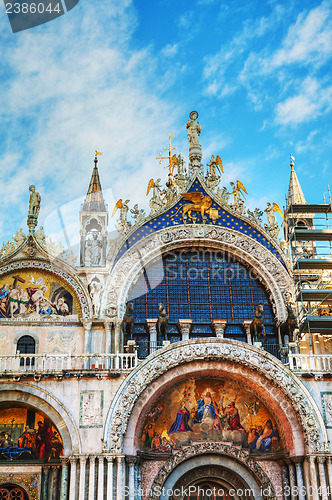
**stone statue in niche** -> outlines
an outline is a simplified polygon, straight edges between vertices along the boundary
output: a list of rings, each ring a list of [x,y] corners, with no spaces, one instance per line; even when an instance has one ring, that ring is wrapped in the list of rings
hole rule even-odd
[[[100,317],[101,305],[101,300],[102,296],[103,286],[100,282],[93,281],[90,285],[89,287],[90,291],[90,295],[92,302],[93,309],[93,313],[94,317],[98,318]]]
[[[102,244],[100,240],[100,234],[97,230],[93,230],[95,231],[92,231],[92,239],[88,239],[86,242],[86,246],[89,250],[89,256],[90,266],[98,266],[100,265]],[[86,260],[86,265],[87,263],[87,258]]]

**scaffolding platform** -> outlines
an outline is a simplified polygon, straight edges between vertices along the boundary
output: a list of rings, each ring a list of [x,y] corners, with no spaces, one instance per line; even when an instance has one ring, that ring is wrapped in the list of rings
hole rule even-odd
[[[288,210],[288,214],[304,214],[302,213],[311,214],[315,214],[322,213],[326,214],[328,213],[332,213],[332,205],[330,204],[292,204],[294,205],[289,205]]]
[[[303,259],[299,258],[295,264],[294,262],[294,269],[307,270],[317,269],[321,270],[328,269],[332,269],[332,259],[324,258],[307,258]]]
[[[295,239],[298,241],[332,241],[332,229],[310,229],[294,228],[290,235],[293,240]]]
[[[301,301],[302,300],[305,302],[321,302],[325,304],[332,304],[332,289],[301,289],[297,296],[297,301]]]

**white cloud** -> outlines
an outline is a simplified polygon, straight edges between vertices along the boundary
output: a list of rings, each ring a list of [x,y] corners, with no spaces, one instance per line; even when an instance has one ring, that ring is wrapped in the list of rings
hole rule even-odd
[[[161,50],[161,54],[165,57],[171,57],[175,56],[178,52],[179,48],[179,44],[177,43],[173,43],[175,44],[168,44]]]
[[[149,48],[134,51],[129,48],[128,40],[137,21],[130,1],[99,1],[98,9],[86,4],[80,15],[73,16],[69,13],[52,23],[17,35],[9,50],[3,52],[2,62],[10,78],[3,82],[0,95],[0,109],[2,142],[0,164],[6,172],[12,172],[2,180],[2,206],[16,206],[15,214],[10,223],[15,224],[25,218],[28,198],[28,184],[34,183],[42,196],[41,220],[57,207],[86,194],[92,170],[94,149],[104,152],[99,164],[103,189],[112,188],[116,200],[123,195],[138,202],[145,202],[146,179],[156,175],[156,163],[153,159],[163,143],[167,141],[169,131],[174,129],[179,110],[175,103],[162,98],[158,89],[158,82],[163,79],[154,57]]]
[[[312,10],[305,16],[303,13],[299,15],[295,24],[290,27],[287,35],[282,44],[282,48],[277,51],[273,56],[272,60],[266,61],[270,69],[299,62],[306,64],[313,63],[316,65],[325,61],[332,53],[332,22],[331,11],[327,2],[323,2],[320,6]]]
[[[300,93],[294,96],[289,97],[277,105],[276,112],[276,122],[283,125],[292,124],[297,124],[309,121],[315,119],[318,115],[330,111],[332,106],[332,86],[327,86],[325,87],[315,79],[308,77],[302,83]]]

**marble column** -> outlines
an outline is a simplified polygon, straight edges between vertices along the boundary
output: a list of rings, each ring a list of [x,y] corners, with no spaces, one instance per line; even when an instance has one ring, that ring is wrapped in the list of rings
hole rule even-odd
[[[84,354],[88,354],[90,353],[91,341],[91,332],[92,326],[91,321],[85,320],[83,320],[84,330]]]
[[[68,459],[66,458],[61,460],[62,469],[61,476],[60,499],[61,500],[67,500],[68,498]]]
[[[305,500],[304,487],[303,475],[302,470],[302,464],[299,462],[297,462],[295,466],[296,468],[297,485],[298,489],[298,499],[301,500]]]
[[[309,490],[310,496],[314,499],[315,499],[318,491],[317,477],[316,466],[316,457],[314,456],[309,456],[308,458],[309,462],[310,476]]]
[[[51,493],[51,500],[57,500],[58,496],[57,491],[58,478],[59,470],[60,466],[54,465],[56,466],[52,466],[52,470],[51,487],[50,489]]]
[[[130,500],[135,498],[135,472],[136,458],[134,457],[126,457],[126,460],[128,464],[129,471],[128,476],[129,496]]]
[[[295,477],[295,470],[294,465],[293,463],[289,463],[288,467],[289,469],[289,473],[290,491],[290,496],[291,500],[297,500],[297,495],[295,495],[296,482]]]
[[[116,319],[114,326],[115,327],[114,338],[114,351],[115,355],[117,352],[123,352],[122,331],[121,327],[122,323],[122,320],[118,318],[119,319]]]
[[[89,456],[89,484],[88,499],[90,500],[94,500],[95,496],[95,456],[91,455],[93,456]]]
[[[242,325],[244,329],[246,334],[247,344],[252,345],[252,340],[250,330],[250,326],[252,322],[252,320],[244,320],[242,323]]]
[[[227,321],[225,320],[212,320],[212,328],[215,333],[217,338],[224,338],[225,328],[226,330]]]
[[[149,355],[157,349],[157,336],[156,325],[157,319],[146,319],[146,323],[149,334],[150,347],[149,348]]]
[[[103,499],[104,497],[104,458],[105,457],[102,456],[98,457],[98,477],[97,494],[97,498],[99,499]]]
[[[187,340],[189,340],[190,333],[192,326],[192,322],[194,322],[190,319],[179,319],[178,322],[178,327],[181,333],[183,342],[184,341]]]
[[[86,470],[86,466],[87,456],[82,454],[79,458],[80,466],[80,471],[79,490],[79,500],[84,500],[85,492],[85,486]]]
[[[332,457],[328,457],[327,460],[327,468],[329,480],[329,485],[331,494],[332,496]]]
[[[50,467],[48,466],[44,466],[42,469],[43,473],[42,490],[42,500],[48,500],[49,498],[49,485],[48,487],[49,477]]]
[[[76,459],[74,458],[70,458],[70,477],[69,496],[69,500],[75,500],[76,494],[76,478],[77,468]]]
[[[122,456],[118,456],[117,459],[117,500],[124,500],[124,488],[125,476],[124,471],[125,473],[124,464],[124,457]]]
[[[106,500],[114,500],[113,497],[113,457],[106,457],[107,461],[107,491]]]
[[[325,457],[319,457],[317,458],[318,464],[319,476],[320,480],[321,492],[321,500],[328,500],[327,487],[325,471],[324,465],[325,463]]]
[[[284,498],[285,500],[289,500],[290,498],[290,490],[289,475],[288,466],[283,462],[281,463],[279,463],[281,467],[282,473],[283,484]]]
[[[112,347],[112,322],[108,320],[104,320],[105,336],[105,351],[104,349],[105,354],[107,354],[111,353]]]

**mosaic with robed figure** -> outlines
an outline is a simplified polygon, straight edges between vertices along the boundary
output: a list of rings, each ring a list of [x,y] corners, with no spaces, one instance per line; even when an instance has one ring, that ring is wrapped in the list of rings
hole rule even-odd
[[[80,308],[77,299],[64,281],[50,273],[33,270],[21,271],[21,270],[3,276],[0,281],[0,318],[41,319],[47,317],[51,317],[55,319],[78,319]]]
[[[63,445],[61,437],[56,427],[50,419],[42,412],[31,407],[19,403],[11,404],[9,403],[0,407],[0,461],[6,462],[23,461],[38,461],[47,462],[53,460],[58,460],[63,453]]]
[[[213,441],[232,442],[249,450],[253,453],[266,453],[279,451],[283,449],[281,437],[277,424],[270,412],[256,396],[236,383],[225,379],[215,378],[194,378],[175,385],[155,403],[146,416],[140,434],[140,448],[145,451],[162,452],[170,452],[173,448],[199,441]]]

